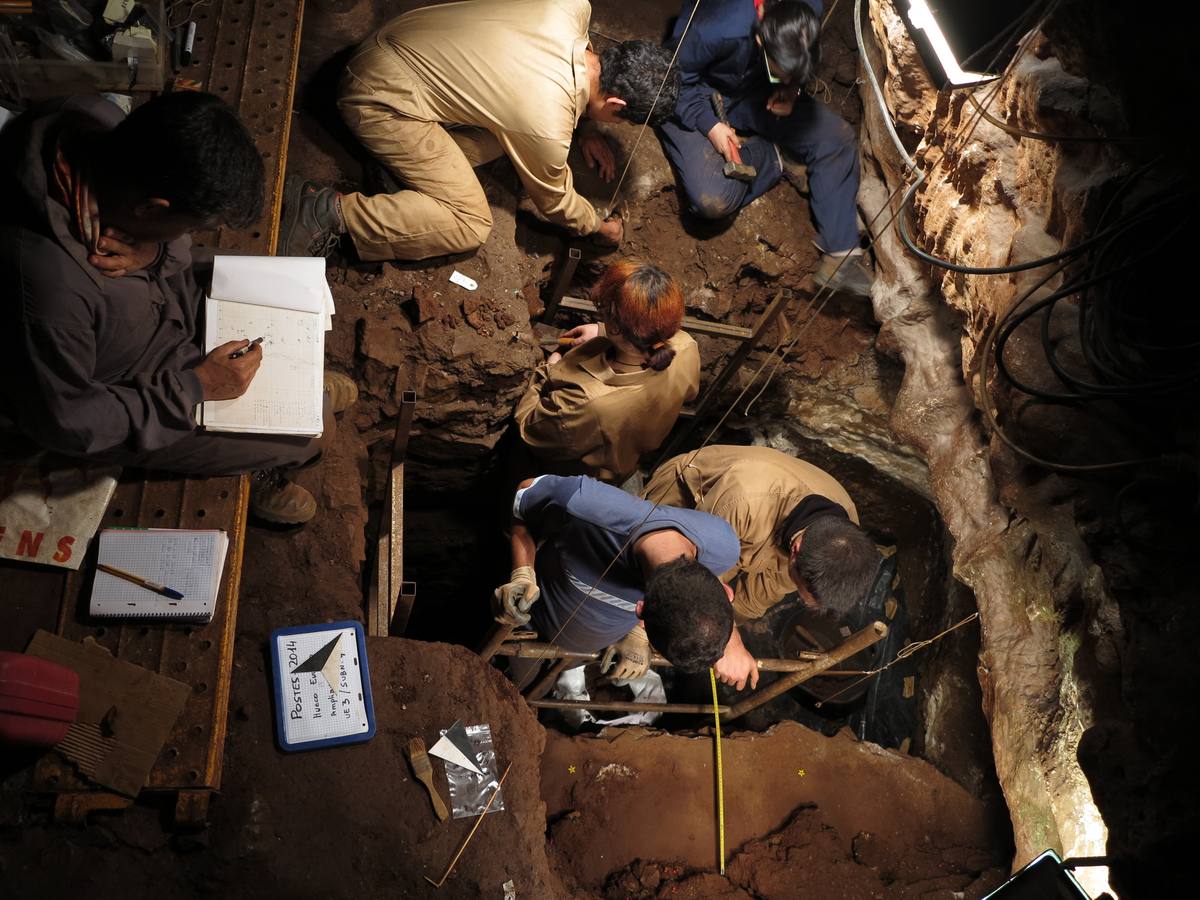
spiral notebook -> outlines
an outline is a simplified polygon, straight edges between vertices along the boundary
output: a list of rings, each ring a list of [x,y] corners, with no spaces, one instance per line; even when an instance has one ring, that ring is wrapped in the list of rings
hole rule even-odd
[[[98,562],[179,591],[184,597],[176,601],[103,571],[95,571],[89,610],[93,617],[160,618],[202,623],[212,621],[229,543],[227,534],[220,530],[152,529],[104,529],[99,535]]]

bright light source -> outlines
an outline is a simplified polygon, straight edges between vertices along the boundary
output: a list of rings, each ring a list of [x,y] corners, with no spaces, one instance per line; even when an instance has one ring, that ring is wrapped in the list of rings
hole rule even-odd
[[[994,79],[1003,68],[1020,37],[1034,23],[1031,10],[1039,0],[990,0],[984,4],[976,0],[900,0],[898,7],[933,79],[940,88],[971,86]]]
[[[966,72],[961,69],[955,56],[925,0],[909,0],[909,22],[911,28],[925,32],[928,41],[948,82],[956,87],[983,82],[994,76],[976,72]]]

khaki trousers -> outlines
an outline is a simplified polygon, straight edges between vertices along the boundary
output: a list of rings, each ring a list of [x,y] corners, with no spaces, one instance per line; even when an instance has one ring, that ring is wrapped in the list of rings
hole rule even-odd
[[[363,145],[409,189],[367,197],[358,192],[342,196],[341,207],[347,228],[362,260],[402,259],[410,260],[471,251],[481,246],[491,232],[492,218],[485,193],[472,169],[501,155],[501,147],[492,134],[480,128],[446,126],[430,119],[421,83],[387,44],[375,36],[359,48],[350,62],[341,82],[338,104],[344,120]]]

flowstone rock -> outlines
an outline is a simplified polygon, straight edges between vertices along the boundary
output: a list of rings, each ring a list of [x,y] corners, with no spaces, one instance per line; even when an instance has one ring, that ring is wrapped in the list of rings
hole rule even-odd
[[[1051,846],[1070,856],[1105,855],[1109,834],[1078,757],[1082,735],[1121,707],[1123,625],[1106,579],[1080,534],[1076,485],[1030,472],[982,427],[978,408],[992,385],[979,376],[979,349],[992,324],[1043,271],[1008,277],[966,275],[918,263],[890,227],[874,243],[881,273],[873,297],[881,344],[895,351],[904,362],[904,377],[891,414],[890,428],[926,462],[933,496],[953,540],[953,574],[974,591],[983,627],[978,671],[998,775],[1012,817],[1018,867]],[[999,266],[1048,255],[1079,241],[1092,193],[1122,172],[1120,159],[1102,145],[1073,146],[1019,138],[977,116],[965,92],[939,94],[931,84],[890,0],[871,0],[866,63],[879,73],[888,110],[881,112],[869,83],[863,85],[865,176],[860,200],[868,216],[886,206],[895,211],[898,195],[913,180],[886,130],[885,113],[927,177],[912,201],[911,228],[914,242],[936,255],[970,266]],[[1087,80],[1063,71],[1048,40],[1039,35],[988,104],[990,115],[1028,130],[1055,133],[1081,128],[1080,117],[1103,108],[1106,125],[1116,116],[1106,93],[1093,105]],[[1106,888],[1107,869],[1076,873],[1094,894]]]

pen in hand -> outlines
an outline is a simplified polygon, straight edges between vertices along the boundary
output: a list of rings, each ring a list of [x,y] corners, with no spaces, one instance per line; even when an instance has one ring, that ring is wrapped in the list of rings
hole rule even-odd
[[[229,358],[234,359],[239,358],[247,353],[255,346],[260,344],[264,341],[264,337],[261,336],[251,341],[247,346],[230,354]]]

